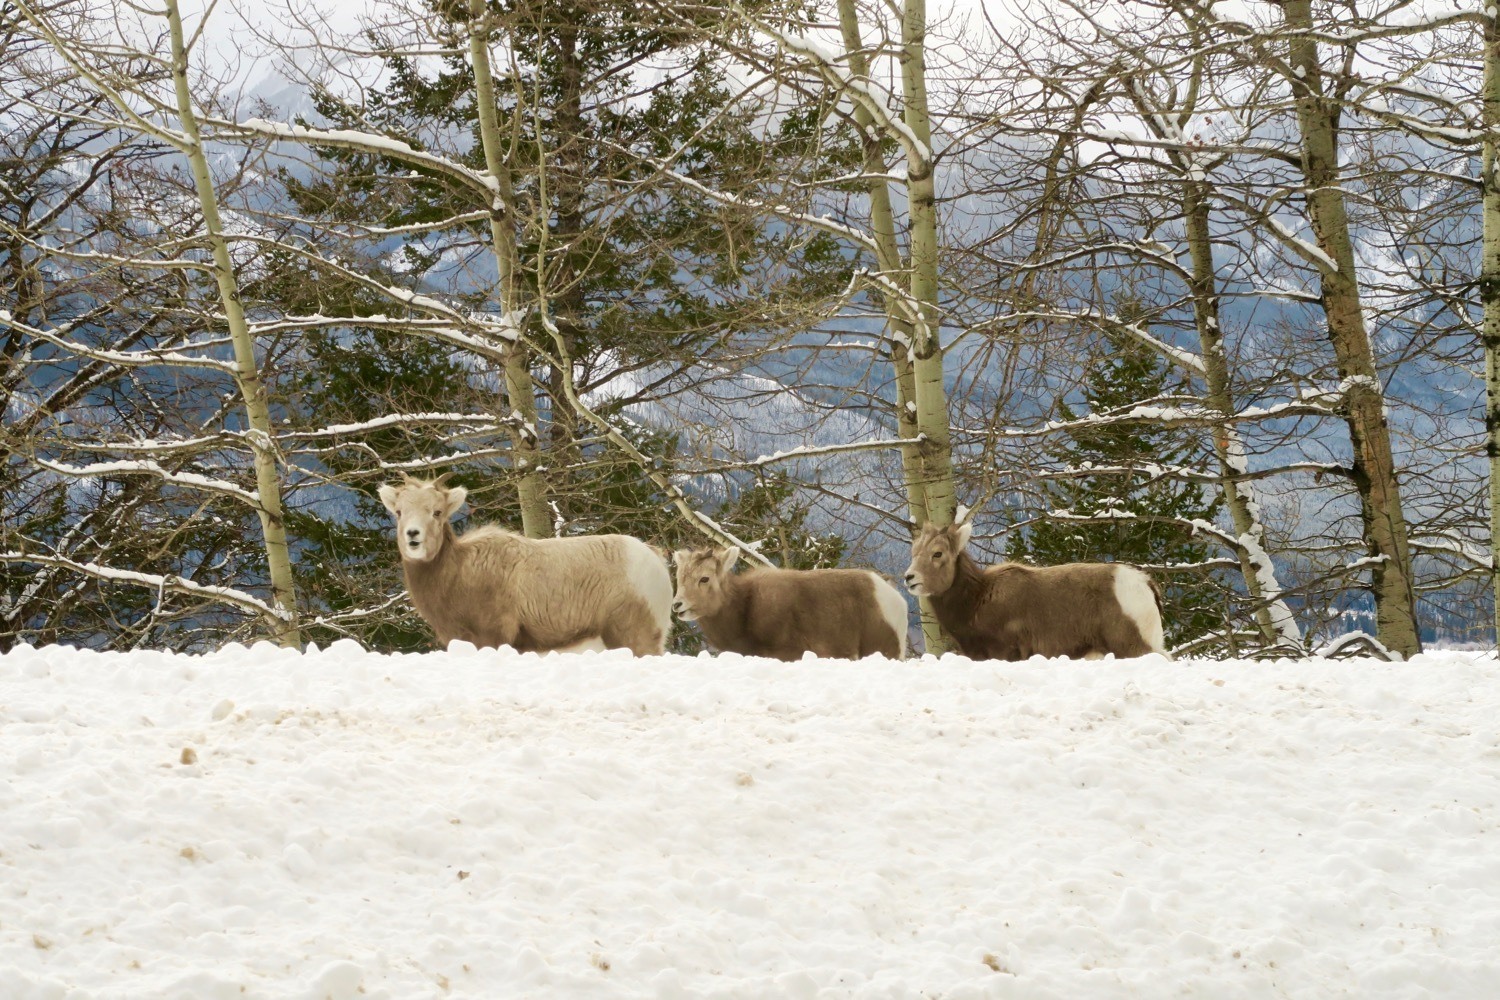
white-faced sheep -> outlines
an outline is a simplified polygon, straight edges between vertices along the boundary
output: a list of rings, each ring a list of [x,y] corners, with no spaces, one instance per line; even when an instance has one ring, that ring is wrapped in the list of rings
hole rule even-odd
[[[799,660],[807,651],[826,658],[856,659],[877,653],[893,659],[905,656],[908,610],[906,600],[896,588],[872,571],[844,569],[796,570],[757,567],[738,574],[731,572],[740,554],[735,548],[710,548],[675,552],[677,587],[673,608],[681,619],[697,622],[709,644],[717,650],[788,660]]]
[[[459,638],[480,647],[510,646],[518,650],[542,652],[568,648],[585,648],[596,641],[609,648],[628,648],[638,655],[661,654],[670,624],[671,580],[664,558],[654,549],[629,535],[606,535],[529,539],[494,526],[482,525],[457,536],[449,520],[459,511],[468,495],[464,487],[406,477],[400,485],[381,485],[378,495],[397,520],[397,538],[408,592],[417,611],[433,629],[441,646]]]
[[[1164,651],[1159,588],[1147,574],[1132,565],[1103,563],[1075,563],[1042,568],[1007,562],[983,568],[965,552],[973,528],[970,523],[941,527],[925,524],[913,543],[913,558],[904,579],[911,593],[927,597],[940,625],[954,638],[963,654],[974,659],[1023,660],[1032,656],[1094,658],[1110,653],[1123,658]]]

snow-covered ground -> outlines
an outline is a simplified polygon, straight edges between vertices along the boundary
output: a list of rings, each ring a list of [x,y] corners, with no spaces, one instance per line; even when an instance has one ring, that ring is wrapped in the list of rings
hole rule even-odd
[[[257,645],[201,657],[22,648],[0,659],[0,998],[171,1000],[674,997],[829,998],[1494,997],[1500,990],[1500,671],[1493,657],[1441,652],[1411,662],[1169,663],[772,662],[733,657],[516,656],[462,649],[421,656],[385,656],[345,643],[305,655]]]

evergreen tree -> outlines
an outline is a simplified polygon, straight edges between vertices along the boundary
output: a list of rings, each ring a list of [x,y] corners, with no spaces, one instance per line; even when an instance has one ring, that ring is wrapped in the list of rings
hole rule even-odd
[[[495,95],[512,133],[511,181],[526,219],[513,220],[524,286],[546,285],[550,309],[574,359],[576,385],[658,468],[670,470],[678,447],[677,434],[644,427],[629,412],[668,364],[695,364],[731,331],[764,326],[779,294],[800,301],[844,288],[852,266],[829,237],[802,238],[735,210],[665,188],[639,154],[661,156],[685,146],[673,165],[715,186],[736,189],[770,157],[791,156],[820,142],[818,109],[786,114],[771,137],[749,110],[734,108],[720,69],[705,55],[677,60],[685,36],[653,25],[631,4],[538,4],[508,0],[490,6],[520,73]],[[278,383],[291,428],[353,423],[399,412],[508,412],[490,374],[452,348],[359,326],[359,317],[391,309],[337,274],[309,274],[304,258],[287,258],[253,290],[260,300],[288,313],[349,317],[348,328],[305,337]],[[422,235],[365,243],[340,242],[335,257],[392,285],[441,293],[476,310],[495,308],[483,269],[489,222],[473,219],[474,197],[439,176],[378,155],[333,148],[319,150],[319,174],[288,168],[279,177],[299,214],[308,219],[389,228],[427,226]],[[372,460],[411,461],[456,450],[431,429],[391,427],[317,459],[335,479],[360,482],[354,505],[321,502],[294,515],[312,617],[383,604],[401,586],[385,513],[373,499]],[[536,364],[545,493],[560,533],[623,531],[664,546],[702,543],[637,464],[579,426],[562,397],[559,372]],[[327,92],[314,93],[315,107],[328,125],[369,130],[375,124],[393,138],[483,167],[472,70],[463,54],[432,62],[391,54],[383,84],[349,101]],[[514,471],[493,457],[451,467],[469,489],[477,518],[507,525],[516,520],[507,484]],[[381,648],[422,648],[428,639],[419,621],[387,615],[343,625]],[[639,64],[658,57],[676,60],[681,71],[633,97]],[[441,0],[418,0],[463,35],[467,8]],[[308,238],[334,241],[345,227],[317,227]]]
[[[1191,566],[1211,558],[1210,545],[1194,537],[1189,521],[1213,522],[1224,505],[1221,493],[1155,473],[1150,467],[1196,467],[1206,450],[1201,431],[1141,422],[1085,424],[1067,430],[1067,440],[1052,447],[1049,458],[1068,475],[1041,483],[1039,519],[1010,538],[1006,557],[1043,566],[1076,561],[1114,561],[1154,567]],[[1106,335],[1097,342],[1084,379],[1083,394],[1088,414],[1100,415],[1141,405],[1160,404],[1174,393],[1173,376],[1157,353],[1124,335]],[[1171,572],[1153,571],[1164,591],[1163,620],[1168,648],[1193,640],[1224,626],[1223,591],[1206,570]],[[1073,407],[1060,402],[1061,419],[1071,422],[1084,418]],[[1116,520],[1070,520],[1066,515],[1092,519],[1112,512],[1125,515]],[[1110,470],[1089,475],[1088,469]]]
[[[789,569],[838,568],[846,549],[846,540],[836,533],[818,534],[808,528],[807,522],[811,509],[810,504],[798,502],[794,487],[784,479],[765,477],[748,485],[716,515],[716,519],[740,538],[763,541],[760,552],[777,565]]]

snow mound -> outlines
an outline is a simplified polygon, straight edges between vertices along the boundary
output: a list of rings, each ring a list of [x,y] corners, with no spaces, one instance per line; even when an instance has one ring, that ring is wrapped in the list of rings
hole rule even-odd
[[[1493,657],[1452,651],[1409,661],[972,663],[964,659],[780,663],[736,656],[633,659],[615,652],[543,657],[475,650],[383,656],[343,642],[310,654],[236,645],[207,656],[20,648],[0,658],[0,998],[368,1000],[451,997],[1001,998],[1490,996],[1500,964],[1500,675]]]

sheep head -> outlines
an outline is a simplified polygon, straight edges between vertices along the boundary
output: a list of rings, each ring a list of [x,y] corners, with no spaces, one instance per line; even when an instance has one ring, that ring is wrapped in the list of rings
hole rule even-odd
[[[731,572],[740,555],[739,550],[733,547],[711,548],[680,550],[674,553],[673,560],[676,571],[676,590],[672,608],[680,620],[690,621],[713,614],[722,609],[726,601]]]
[[[446,486],[447,473],[432,481],[417,479],[403,474],[402,483],[395,485],[382,485],[378,492],[383,504],[396,517],[398,549],[405,560],[422,563],[431,561],[439,555],[447,534],[446,525],[465,503],[467,492],[463,486]]]
[[[904,578],[908,591],[917,596],[935,596],[946,592],[952,585],[958,557],[964,550],[972,534],[972,524],[966,521],[960,524],[938,526],[930,523],[924,524],[912,544],[912,559]]]

